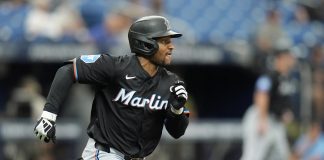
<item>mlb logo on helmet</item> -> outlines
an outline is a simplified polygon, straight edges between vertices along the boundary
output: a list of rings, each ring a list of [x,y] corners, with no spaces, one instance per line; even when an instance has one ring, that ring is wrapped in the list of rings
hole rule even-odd
[[[164,21],[166,26],[167,30],[171,30],[171,28],[168,20],[166,20]]]

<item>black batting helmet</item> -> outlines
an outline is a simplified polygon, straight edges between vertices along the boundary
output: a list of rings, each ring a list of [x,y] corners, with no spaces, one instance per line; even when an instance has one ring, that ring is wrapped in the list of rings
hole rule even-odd
[[[182,36],[182,34],[172,31],[168,21],[165,17],[159,16],[146,16],[139,19],[132,24],[129,30],[128,35],[129,42],[131,50],[131,52],[147,56],[150,56],[156,53],[158,49],[159,48],[157,43],[156,38],[168,36],[171,36],[171,38],[177,38]]]

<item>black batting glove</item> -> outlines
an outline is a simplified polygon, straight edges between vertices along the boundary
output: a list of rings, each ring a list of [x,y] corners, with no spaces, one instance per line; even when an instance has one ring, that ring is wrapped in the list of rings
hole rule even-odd
[[[51,141],[51,139],[54,144],[56,140],[55,132],[56,134],[56,123],[55,125],[56,114],[55,114],[48,112],[44,111],[40,119],[37,122],[34,128],[34,132],[36,136],[37,137],[42,141],[46,142],[47,143]],[[44,114],[44,112],[45,112],[47,113]]]
[[[173,86],[170,87],[171,96],[169,98],[169,102],[171,106],[172,107],[177,110],[181,109],[185,104],[188,98],[188,95],[186,90],[184,86],[184,82],[179,80],[175,82]]]

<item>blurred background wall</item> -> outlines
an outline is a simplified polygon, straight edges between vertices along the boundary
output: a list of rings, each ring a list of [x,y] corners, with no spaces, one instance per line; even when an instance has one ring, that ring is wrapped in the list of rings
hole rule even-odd
[[[183,37],[173,41],[176,45],[173,64],[168,68],[177,73],[186,81],[187,89],[190,95],[188,106],[191,111],[191,121],[185,136],[177,141],[164,134],[160,145],[149,159],[182,160],[212,160],[225,159],[232,160],[239,159],[242,151],[241,122],[243,115],[252,102],[254,84],[257,77],[271,66],[270,58],[274,48],[284,39],[291,43],[293,52],[297,58],[297,63],[293,73],[297,87],[297,92],[293,99],[295,120],[288,127],[288,137],[292,147],[299,135],[306,131],[314,114],[324,120],[324,77],[323,73],[324,65],[324,0],[158,0],[0,0],[0,143],[0,160],[51,160],[55,159],[66,160],[79,158],[87,139],[86,131],[93,95],[93,87],[85,85],[75,85],[60,114],[58,122],[57,144],[42,144],[33,135],[33,127],[42,109],[53,78],[57,69],[66,61],[82,54],[110,54],[115,56],[130,53],[127,37],[128,28],[133,21],[142,16],[155,14],[167,17],[175,31],[183,32]]]

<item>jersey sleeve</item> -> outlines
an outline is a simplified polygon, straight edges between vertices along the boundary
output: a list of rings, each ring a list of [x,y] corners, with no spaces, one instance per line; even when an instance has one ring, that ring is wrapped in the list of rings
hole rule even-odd
[[[79,57],[74,59],[73,62],[74,78],[77,82],[81,83],[90,84],[97,84],[104,85],[108,83],[109,83],[114,76],[115,68],[114,58],[109,55],[103,54],[101,55],[83,55]]]
[[[271,88],[272,84],[271,81],[269,77],[265,75],[261,76],[261,77],[257,79],[256,84],[256,91],[268,92]]]

